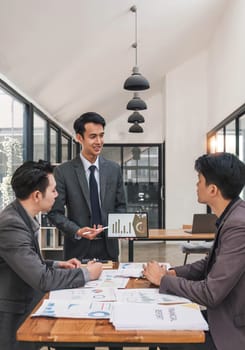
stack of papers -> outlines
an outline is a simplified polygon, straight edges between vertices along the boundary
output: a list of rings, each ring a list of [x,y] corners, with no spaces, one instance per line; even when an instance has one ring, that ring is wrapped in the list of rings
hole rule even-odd
[[[40,308],[33,314],[32,313],[32,317],[42,316],[42,317],[77,318],[82,318],[99,319],[110,318],[112,314],[113,303],[107,302],[99,302],[77,301],[73,301],[55,300],[45,299],[42,304]]]
[[[155,288],[141,288],[139,289],[131,289],[115,290],[116,299],[118,302],[127,303],[140,303],[171,304],[184,303],[188,303],[192,302],[190,300],[183,297],[179,297],[174,295],[166,294],[159,293],[159,289]]]
[[[109,287],[120,288],[124,288],[126,287],[129,280],[129,278],[122,277],[118,276],[117,270],[103,270],[98,280],[96,280],[90,281],[85,284],[85,288],[100,288],[104,287],[108,288]]]
[[[136,303],[130,303],[125,308],[125,303],[114,302],[112,318],[110,320],[113,324],[116,330],[189,330],[208,330],[208,324],[202,315],[198,305],[191,303],[187,304],[171,305],[148,304]]]
[[[117,272],[118,276],[127,277],[139,278],[143,276],[142,271],[143,273],[143,268],[146,263],[142,262],[143,263],[139,262],[137,263],[135,262],[129,262],[125,263],[120,263]],[[166,269],[167,269],[171,268],[169,263],[164,262],[158,264],[166,267]]]
[[[201,313],[198,305],[185,298],[167,294],[160,294],[158,288],[125,289],[129,279],[127,276],[139,278],[141,275],[144,263],[120,263],[119,270],[104,270],[98,280],[88,282],[83,288],[65,289],[61,290],[51,291],[49,295],[49,299],[44,300],[42,304],[39,308],[32,316],[69,318],[109,319],[117,330],[208,330],[208,325]],[[168,268],[170,264],[162,263]]]
[[[68,300],[69,302],[74,301],[84,301],[88,302],[97,301],[116,301],[116,295],[115,293],[116,289],[112,288],[108,287],[110,288],[82,288],[66,289],[51,291],[49,295],[49,299],[54,300]]]
[[[51,291],[49,295],[49,299],[44,301],[41,307],[31,316],[57,317],[76,318],[110,318],[114,307],[116,307],[117,303],[122,304],[126,310],[136,303],[141,303],[143,309],[146,304],[154,304],[151,308],[155,307],[155,305],[159,303],[164,304],[191,303],[189,299],[167,294],[160,294],[157,288],[137,289],[121,289],[101,287],[102,288],[80,288]]]

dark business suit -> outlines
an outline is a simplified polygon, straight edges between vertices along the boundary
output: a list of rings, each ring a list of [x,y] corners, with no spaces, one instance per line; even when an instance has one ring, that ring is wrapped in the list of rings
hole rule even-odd
[[[32,219],[21,205],[17,199],[4,209],[0,214],[0,349],[7,350],[34,349],[31,345],[22,345],[15,341],[15,334],[18,327],[31,311],[35,304],[38,302],[45,292],[56,289],[80,287],[84,285],[84,276],[81,269],[65,269],[53,268],[53,261],[43,261],[41,256],[36,234],[37,234],[40,225]]]
[[[241,200],[237,200],[224,216],[216,236],[212,250],[209,257],[191,264],[174,268],[178,277],[165,276],[161,279],[160,292],[167,293],[171,293],[188,298],[198,303],[207,307],[207,313],[210,332],[214,342],[218,350],[229,350],[233,349],[240,350],[245,350],[245,299],[244,295],[245,289],[245,202]]]
[[[55,177],[57,185],[58,196],[52,209],[49,215],[50,220],[65,234],[64,245],[64,253],[65,259],[73,257],[82,258],[86,258],[90,248],[93,242],[85,238],[75,239],[74,236],[78,229],[87,226],[91,227],[91,212],[89,188],[83,164],[79,154],[76,158],[60,165],[55,170]],[[125,194],[121,172],[119,165],[113,161],[107,160],[100,156],[99,161],[100,194],[101,206],[102,225],[107,225],[107,216],[109,212],[126,212]],[[112,260],[117,260],[119,252],[118,239],[108,239],[105,234],[103,239],[105,240],[105,247],[109,255]],[[67,211],[66,216],[64,206],[66,206]]]

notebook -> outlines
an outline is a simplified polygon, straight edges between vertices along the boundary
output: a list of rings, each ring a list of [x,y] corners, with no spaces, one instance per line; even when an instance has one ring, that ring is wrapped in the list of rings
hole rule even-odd
[[[146,212],[142,212],[138,213],[108,213],[108,238],[148,238],[148,216]]]
[[[214,214],[194,214],[193,217],[192,229],[190,230],[185,230],[185,232],[190,233],[215,233],[216,231],[216,227],[215,222],[216,224],[217,216]]]

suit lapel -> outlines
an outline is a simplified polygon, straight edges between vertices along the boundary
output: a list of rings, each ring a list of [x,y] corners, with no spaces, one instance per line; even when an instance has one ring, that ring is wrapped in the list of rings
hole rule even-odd
[[[77,158],[75,158],[73,163],[78,180],[82,191],[88,206],[91,213],[90,199],[90,196],[89,191],[88,184],[84,168],[83,164],[80,158],[80,155],[78,155]]]
[[[208,274],[212,267],[215,261],[215,256],[216,258],[215,251],[216,247],[217,249],[218,241],[221,229],[223,225],[223,221],[220,225],[218,230],[215,236],[214,242],[212,247],[208,256],[207,268],[206,275]]]
[[[41,254],[39,245],[38,241],[38,237],[37,237],[39,229],[39,224],[40,223],[32,221],[28,215],[25,210],[20,203],[16,200],[14,203],[15,208],[18,213],[25,223],[29,229],[30,232],[32,233],[34,245],[37,253],[42,261],[43,261],[42,255]]]
[[[216,256],[215,251],[218,245],[219,239],[220,234],[222,234],[221,231],[224,224],[227,219],[233,210],[239,205],[240,201],[238,200],[236,203],[231,206],[226,213],[221,221],[217,232],[215,236],[214,243],[211,250],[208,258],[207,269],[207,275],[215,262]]]
[[[104,203],[104,199],[106,194],[106,190],[107,176],[106,171],[107,173],[106,163],[105,159],[104,159],[101,157],[99,157],[99,167],[100,185],[100,195],[101,203]]]

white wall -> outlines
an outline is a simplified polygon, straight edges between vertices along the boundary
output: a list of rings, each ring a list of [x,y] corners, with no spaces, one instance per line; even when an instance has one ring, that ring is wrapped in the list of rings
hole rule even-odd
[[[196,196],[196,187],[197,175],[194,169],[194,162],[196,158],[206,152],[207,110],[207,78],[206,74],[207,52],[202,52],[168,74],[166,78],[166,176],[166,228],[176,228],[180,227],[185,223],[187,224],[192,223],[192,213],[205,212],[206,207],[197,203]]]
[[[209,102],[208,125],[208,129],[211,129],[228,116],[245,102],[245,41],[244,37],[245,29],[245,0],[232,0],[230,4],[223,16],[209,48],[208,63],[208,90],[209,94],[208,98]]]
[[[144,92],[140,93],[140,97],[145,101],[147,105],[147,109],[140,112],[145,118],[145,123],[142,123],[141,125],[144,131],[143,133],[129,133],[128,130],[132,124],[127,123],[128,118],[133,111],[126,110],[126,105],[125,108],[125,113],[113,121],[108,123],[106,127],[105,138],[105,143],[162,143],[165,137],[164,121],[165,117],[164,113],[165,113],[164,105],[165,97],[165,90],[164,88],[165,84],[163,79],[161,88],[159,88],[146,99],[147,94],[144,94]]]
[[[166,82],[166,228],[173,228],[179,227],[184,223],[190,223],[194,212],[205,212],[205,206],[197,203],[195,190],[196,174],[193,168],[194,160],[201,154],[206,152],[206,133],[227,117],[245,102],[245,42],[244,38],[245,28],[245,0],[232,0],[223,15],[207,50],[181,65],[167,75]]]

